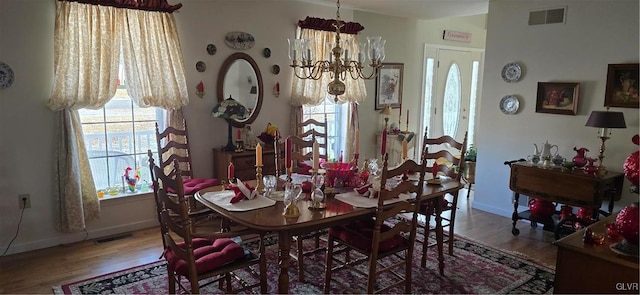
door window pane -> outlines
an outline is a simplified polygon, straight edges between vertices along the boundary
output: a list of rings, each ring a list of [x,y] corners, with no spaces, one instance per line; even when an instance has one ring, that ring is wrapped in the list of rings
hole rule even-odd
[[[461,99],[461,86],[459,66],[454,62],[449,69],[446,80],[443,104],[443,134],[450,136],[455,139],[459,122]]]

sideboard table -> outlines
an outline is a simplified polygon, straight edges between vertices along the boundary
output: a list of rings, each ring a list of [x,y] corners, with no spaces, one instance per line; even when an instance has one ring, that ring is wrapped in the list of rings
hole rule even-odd
[[[516,222],[521,219],[525,219],[544,224],[544,229],[553,231],[558,220],[558,214],[543,218],[533,215],[527,210],[523,212],[518,212],[519,200],[519,195],[523,194],[527,196],[578,207],[584,207],[593,209],[593,218],[597,219],[599,212],[609,216],[613,209],[614,201],[620,200],[624,178],[624,174],[610,171],[605,177],[598,177],[592,174],[588,174],[581,170],[564,171],[559,167],[542,167],[526,162],[516,162],[510,164],[511,169],[510,178],[510,189],[516,193],[514,205],[512,235],[518,235],[519,231],[516,227]],[[603,200],[609,200],[608,212],[599,211]]]
[[[583,244],[584,228],[553,243],[558,247],[556,266],[556,272],[554,284],[554,293],[599,293],[603,294],[618,293],[639,293],[639,267],[638,258],[619,255],[613,252],[609,247],[613,242],[606,238],[603,245]],[[615,221],[616,213],[588,226],[594,233],[606,235],[606,224]]]

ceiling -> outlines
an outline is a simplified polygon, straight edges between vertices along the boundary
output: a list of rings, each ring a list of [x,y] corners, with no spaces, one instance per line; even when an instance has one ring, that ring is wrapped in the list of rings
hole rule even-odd
[[[488,5],[490,0],[340,0],[340,7],[345,8],[401,17],[407,17],[427,20],[448,17],[484,14],[488,13]],[[301,1],[336,7],[336,0],[298,0]]]

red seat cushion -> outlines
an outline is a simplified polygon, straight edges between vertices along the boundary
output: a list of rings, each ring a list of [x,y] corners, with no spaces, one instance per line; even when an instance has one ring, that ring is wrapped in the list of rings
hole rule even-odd
[[[198,191],[205,188],[220,185],[220,181],[218,179],[198,178],[193,178],[189,179],[185,179],[183,182],[184,189],[185,191],[185,195],[192,195],[194,194]]]
[[[234,261],[245,256],[244,251],[242,247],[230,239],[224,238],[213,240],[201,238],[194,238],[192,242],[197,273],[201,274],[218,268],[221,266]],[[186,261],[179,258],[169,247],[165,251],[165,257],[168,263],[168,269],[180,275],[184,276],[188,276],[188,265]],[[184,241],[177,246],[184,247]]]
[[[373,232],[375,221],[371,219],[358,221],[346,225],[334,226],[329,229],[329,234],[366,252],[371,251]],[[402,245],[406,245],[408,241],[400,235],[398,234],[380,243],[379,248],[379,252],[385,252]],[[383,224],[381,227],[381,232],[384,232],[390,229],[387,225]]]

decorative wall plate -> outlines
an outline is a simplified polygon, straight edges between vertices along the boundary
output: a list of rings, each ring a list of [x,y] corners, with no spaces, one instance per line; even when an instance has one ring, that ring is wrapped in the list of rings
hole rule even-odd
[[[279,74],[280,70],[280,67],[277,65],[273,65],[271,69],[271,72],[276,75]]]
[[[13,83],[14,79],[14,73],[10,66],[2,62],[0,62],[0,89],[7,88]]]
[[[225,44],[234,49],[244,50],[245,49],[249,49],[253,47],[255,43],[255,38],[251,34],[244,32],[230,32],[225,35]]]
[[[271,55],[271,50],[268,48],[264,48],[263,51],[263,55],[265,58],[269,58]]]
[[[206,49],[209,55],[213,55],[216,54],[217,50],[217,47],[213,44],[208,44]]]
[[[206,69],[206,64],[202,61],[198,61],[196,64],[196,70],[199,72],[204,72]]]
[[[519,81],[519,80],[521,76],[521,68],[519,64],[515,63],[507,63],[503,68],[501,72],[501,75],[503,80],[510,83]]]
[[[514,114],[518,111],[519,105],[519,101],[517,97],[512,95],[508,95],[504,97],[500,100],[499,106],[501,111],[505,114]]]

